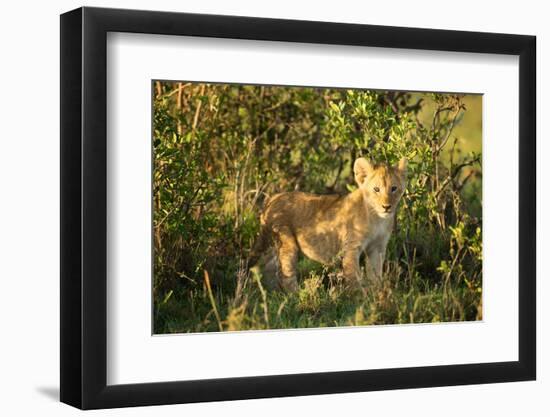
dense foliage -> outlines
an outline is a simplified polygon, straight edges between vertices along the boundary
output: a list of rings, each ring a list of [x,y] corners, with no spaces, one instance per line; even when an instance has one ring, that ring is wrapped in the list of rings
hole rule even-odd
[[[392,323],[473,320],[481,318],[482,243],[481,238],[481,154],[467,151],[454,133],[467,111],[464,96],[452,95],[330,89],[154,82],[154,160],[154,332],[160,333]],[[396,227],[388,248],[384,282],[364,297],[348,296],[333,279],[334,272],[305,260],[300,263],[301,287],[297,295],[265,290],[259,277],[247,271],[246,259],[259,228],[259,213],[267,196],[283,191],[298,190],[319,193],[347,193],[355,187],[351,167],[357,156],[394,163],[402,156],[409,158],[409,183],[398,213]]]

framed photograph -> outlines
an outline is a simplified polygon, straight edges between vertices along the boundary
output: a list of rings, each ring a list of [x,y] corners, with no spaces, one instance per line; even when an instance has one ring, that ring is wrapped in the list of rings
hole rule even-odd
[[[82,8],[61,15],[61,401],[85,409],[534,380],[536,375],[535,37],[530,36],[241,17],[93,8]]]

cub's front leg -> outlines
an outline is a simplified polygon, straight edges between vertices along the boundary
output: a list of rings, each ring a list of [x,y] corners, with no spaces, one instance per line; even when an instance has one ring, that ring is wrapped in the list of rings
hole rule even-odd
[[[385,260],[387,241],[383,241],[385,242],[376,243],[367,248],[366,255],[367,253],[367,274],[368,278],[372,281],[381,281],[382,278],[383,264]]]
[[[360,248],[349,248],[344,251],[342,262],[344,278],[348,286],[352,287],[357,288],[361,287],[362,278],[360,265],[359,262],[360,252],[361,254]]]

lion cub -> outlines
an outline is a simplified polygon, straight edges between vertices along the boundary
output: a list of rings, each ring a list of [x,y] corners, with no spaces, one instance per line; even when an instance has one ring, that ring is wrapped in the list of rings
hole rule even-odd
[[[406,186],[407,161],[403,157],[395,167],[384,164],[372,164],[364,158],[358,158],[354,164],[354,175],[359,188],[348,195],[318,195],[299,192],[287,192],[274,195],[267,202],[261,216],[261,231],[252,251],[249,266],[255,265],[263,252],[273,244],[277,258],[280,286],[287,291],[295,291],[298,287],[296,276],[296,262],[300,252],[310,259],[328,265],[338,258],[342,258],[343,274],[349,286],[361,285],[361,272],[359,261],[361,253],[365,250],[368,257],[367,268],[367,276],[372,279],[381,277],[386,248],[393,226],[396,209]]]

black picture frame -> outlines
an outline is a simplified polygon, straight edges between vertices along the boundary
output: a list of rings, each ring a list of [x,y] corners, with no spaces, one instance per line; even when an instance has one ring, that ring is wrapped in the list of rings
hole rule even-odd
[[[61,401],[79,408],[88,409],[336,393],[533,380],[536,375],[536,147],[535,141],[536,125],[536,38],[532,36],[287,20],[84,7],[61,15],[61,337]],[[519,361],[505,362],[265,376],[107,386],[107,318],[106,251],[107,243],[106,42],[107,32],[121,32],[277,41],[514,55],[519,56],[519,294]]]

